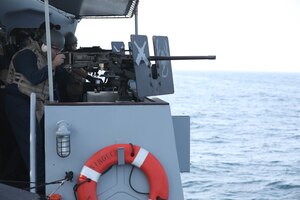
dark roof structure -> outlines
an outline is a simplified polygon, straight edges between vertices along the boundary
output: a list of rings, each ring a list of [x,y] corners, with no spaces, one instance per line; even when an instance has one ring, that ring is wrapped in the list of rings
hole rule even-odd
[[[138,4],[138,0],[108,0],[110,1],[104,0],[75,0],[70,1],[54,0],[49,0],[49,4],[59,9],[72,14],[78,18],[93,17],[123,17],[128,18],[132,17],[136,8]]]

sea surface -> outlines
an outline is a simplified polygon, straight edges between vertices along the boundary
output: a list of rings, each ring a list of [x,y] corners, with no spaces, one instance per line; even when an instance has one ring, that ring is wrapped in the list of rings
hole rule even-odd
[[[170,103],[172,115],[189,115],[191,119],[191,165],[190,173],[181,173],[185,200],[300,200],[300,73],[267,73],[245,72],[214,72],[192,71],[173,71],[175,94],[159,96]]]

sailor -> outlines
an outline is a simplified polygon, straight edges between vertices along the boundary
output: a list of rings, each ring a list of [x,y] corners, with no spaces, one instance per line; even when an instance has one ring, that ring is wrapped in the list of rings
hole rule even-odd
[[[6,90],[7,88],[7,94],[5,100],[5,107],[9,122],[11,126],[27,168],[29,173],[30,159],[30,143],[29,139],[30,127],[30,96],[32,92],[36,92],[36,145],[37,149],[36,154],[37,158],[36,162],[38,165],[36,166],[37,172],[37,182],[44,182],[44,148],[43,121],[43,106],[46,100],[48,100],[48,77],[46,35],[44,34],[40,42],[41,43],[31,40],[30,44],[19,51],[14,55],[11,61],[8,72]],[[64,46],[64,36],[59,32],[55,30],[50,30],[51,38],[52,64],[53,71],[64,62],[65,57],[66,56],[60,53]]]
[[[12,139],[14,139],[12,136],[5,112],[4,99],[5,101],[5,77],[7,73],[5,53],[5,37],[0,27],[0,139],[1,137],[0,144],[0,179],[3,180],[7,180],[8,178],[6,167],[9,159],[12,154],[11,153],[13,149],[10,146]]]
[[[56,68],[55,77],[55,78],[57,85],[57,90],[59,101],[64,102],[78,102],[83,101],[84,86],[87,81],[92,82],[90,83],[95,83],[96,78],[95,78],[91,76],[82,68],[72,68],[72,66],[63,66],[65,67],[60,67]],[[75,51],[77,48],[77,38],[74,33],[68,31],[65,35],[65,43],[64,50],[62,51],[66,52]]]
[[[0,29],[0,86],[3,86],[4,84],[4,83],[6,76],[6,59],[4,53],[5,55],[5,38],[4,34],[6,33],[2,32],[1,27]]]
[[[24,182],[28,179],[28,174],[26,173],[26,169],[25,164],[21,156],[20,150],[17,145],[17,143],[11,128],[9,124],[7,116],[5,110],[5,94],[6,96],[5,82],[7,74],[9,56],[7,56],[7,49],[6,38],[2,41],[0,37],[0,59],[2,60],[0,63],[0,109],[0,139],[1,137],[0,144],[0,179],[4,181],[4,183],[17,187],[24,188],[30,185]],[[22,45],[24,40],[22,39],[28,40],[28,34],[22,31],[18,34],[17,41]],[[12,182],[9,180],[15,180]]]
[[[5,68],[4,52],[4,48],[2,43],[0,39],[0,86],[3,85],[3,79],[1,75],[2,75],[2,70],[6,69]]]

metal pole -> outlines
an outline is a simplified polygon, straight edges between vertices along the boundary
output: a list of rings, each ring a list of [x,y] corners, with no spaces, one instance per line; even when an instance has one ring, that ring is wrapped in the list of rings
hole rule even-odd
[[[51,46],[50,28],[49,10],[49,5],[48,0],[44,0],[45,10],[45,16],[46,34],[47,52],[47,56],[48,72],[49,90],[49,99],[50,101],[54,101],[53,88],[53,82],[52,67],[52,63]]]
[[[136,7],[135,16],[135,35],[138,35],[138,6]]]
[[[36,187],[35,189],[36,181],[36,95],[35,93],[31,93],[30,100],[30,187],[33,189],[30,189],[31,192],[36,193]]]

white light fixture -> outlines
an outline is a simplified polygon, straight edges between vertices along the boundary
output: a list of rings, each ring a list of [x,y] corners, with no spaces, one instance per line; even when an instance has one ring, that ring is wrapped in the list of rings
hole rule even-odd
[[[57,123],[57,127],[58,125],[56,132],[56,149],[58,156],[62,157],[64,158],[69,156],[70,154],[71,149],[70,142],[70,136],[71,132],[69,130],[70,126],[69,125],[66,121],[62,120],[58,122]]]

